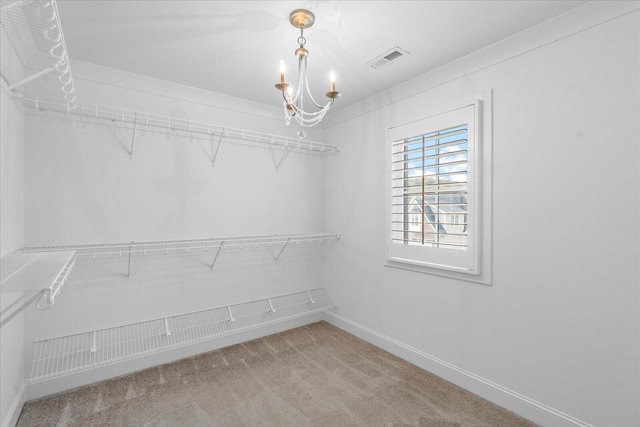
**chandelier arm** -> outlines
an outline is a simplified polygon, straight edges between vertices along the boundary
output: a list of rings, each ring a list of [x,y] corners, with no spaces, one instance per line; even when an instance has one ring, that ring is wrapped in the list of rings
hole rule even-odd
[[[283,109],[285,118],[285,122],[287,126],[290,124],[291,118],[294,116],[287,110],[286,105],[282,107],[284,108]]]
[[[306,75],[306,62],[305,58],[300,57],[298,63],[298,84],[295,97],[296,101],[295,105],[301,110],[304,111],[304,88],[303,84],[304,80],[304,76]]]
[[[294,97],[288,100],[283,91],[283,99],[290,104],[293,110],[294,110],[305,116],[310,116],[314,117],[321,114],[324,115],[323,110],[327,108],[327,105],[332,106],[334,99],[330,99],[328,103],[323,106],[317,103],[314,99],[309,89],[308,80],[306,77],[306,58],[300,58],[299,63],[299,74],[298,89]],[[308,112],[304,110],[304,92],[305,88],[314,105],[321,110],[315,112]]]
[[[317,103],[313,97],[309,87],[308,79],[308,75],[306,71],[307,65],[307,60],[305,56],[304,61],[304,66],[305,70],[304,77],[304,82],[306,90],[311,100],[316,107],[321,109],[324,107]],[[301,88],[300,86],[300,90],[303,90],[302,86]]]

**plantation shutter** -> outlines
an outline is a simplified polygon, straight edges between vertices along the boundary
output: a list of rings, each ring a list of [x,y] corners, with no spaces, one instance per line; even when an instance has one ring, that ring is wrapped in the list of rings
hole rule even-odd
[[[468,186],[468,124],[456,126],[392,142],[391,221],[391,239],[395,243],[461,250],[467,250]]]
[[[480,234],[478,229],[480,205],[480,178],[478,127],[478,103],[474,102],[437,114],[389,128],[387,144],[387,222],[386,257],[389,261],[407,263],[479,275],[479,262]]]

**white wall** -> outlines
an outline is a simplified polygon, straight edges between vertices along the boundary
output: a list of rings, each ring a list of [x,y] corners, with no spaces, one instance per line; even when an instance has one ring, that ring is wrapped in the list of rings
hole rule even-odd
[[[276,170],[271,150],[224,142],[212,167],[210,139],[138,126],[132,159],[129,154],[133,126],[59,113],[25,109],[25,246],[68,245],[322,232],[324,157],[291,152]],[[277,262],[273,258],[279,247],[222,252],[212,272],[207,265],[213,261],[214,252],[134,259],[130,278],[126,277],[127,257],[79,259],[54,306],[46,312],[31,308],[26,311],[25,342],[29,353],[31,341],[170,316],[314,288],[323,286],[319,279],[326,247],[289,245]],[[152,79],[74,62],[73,66],[78,96],[84,101],[280,135],[294,136],[296,129],[285,127],[281,110]],[[320,139],[321,131],[309,132],[309,140]]]
[[[327,165],[334,173],[326,175],[326,228],[341,230],[343,237],[328,257],[325,286],[338,306],[332,321],[407,357],[545,425],[583,425],[630,426],[639,424],[639,197],[639,22],[637,2],[595,2],[428,74],[328,118],[324,137],[342,146],[342,152]],[[385,267],[385,129],[417,117],[437,100],[487,89],[493,89],[493,266],[491,286]]]
[[[23,120],[21,111],[8,92],[2,90],[2,124],[1,135],[2,147],[1,168],[0,197],[2,197],[0,221],[0,230],[2,237],[0,241],[0,254],[5,255],[22,247],[24,236],[23,170]]]
[[[0,256],[6,255],[22,247],[24,235],[23,188],[23,123],[22,112],[14,103],[9,93],[2,89],[0,96],[1,103],[0,110],[1,133],[0,145]],[[24,325],[23,314],[19,314],[5,324],[0,331],[0,422],[2,426],[11,425],[16,421],[24,401],[24,371],[23,331]],[[0,294],[0,310],[3,310],[20,295],[14,293]]]

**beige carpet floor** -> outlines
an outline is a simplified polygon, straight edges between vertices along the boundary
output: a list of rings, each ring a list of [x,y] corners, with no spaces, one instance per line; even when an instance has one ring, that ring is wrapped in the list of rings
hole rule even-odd
[[[325,322],[320,322],[295,329],[80,388],[26,403],[18,422],[18,427],[55,426],[280,426],[337,426],[450,427],[459,426],[514,427],[535,425],[519,417],[347,333]]]

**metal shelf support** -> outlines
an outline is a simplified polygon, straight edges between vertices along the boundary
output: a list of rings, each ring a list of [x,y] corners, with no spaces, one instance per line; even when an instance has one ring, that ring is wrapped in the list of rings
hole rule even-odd
[[[166,336],[170,336],[171,334],[170,330],[169,329],[168,319],[166,318],[164,318],[164,324],[165,328],[164,335]]]
[[[212,166],[215,166],[215,161],[217,157],[225,132],[224,127],[222,131],[220,134],[220,136],[214,152],[214,142],[213,138],[214,134],[212,132],[211,137],[211,141],[212,161]]]
[[[97,351],[96,333],[95,329],[92,333],[92,345],[90,351],[92,353],[98,352]]]
[[[47,67],[42,70],[31,75],[19,81],[8,86],[8,90],[12,90],[40,77],[47,74],[52,71],[53,71],[53,67]]]
[[[278,253],[275,257],[275,261],[278,261],[284,250],[288,244],[291,240],[291,237],[289,237],[284,243],[282,247]]]
[[[130,158],[133,159],[133,151],[136,133],[136,128],[138,120],[137,114],[136,114],[134,119],[132,137],[130,151]]]
[[[279,168],[287,155],[289,154],[290,150],[290,145],[286,145],[280,156],[279,160],[278,158],[277,160],[275,152],[272,147],[271,152],[272,156],[276,170],[279,170]]]
[[[223,247],[225,242],[221,240],[220,245],[219,245],[214,258],[211,264],[210,269],[213,270],[213,268]]]
[[[129,245],[128,258],[128,266],[127,277],[130,277],[131,273],[131,262],[132,248],[135,242],[131,241]],[[95,248],[93,248],[93,256],[95,260]]]

